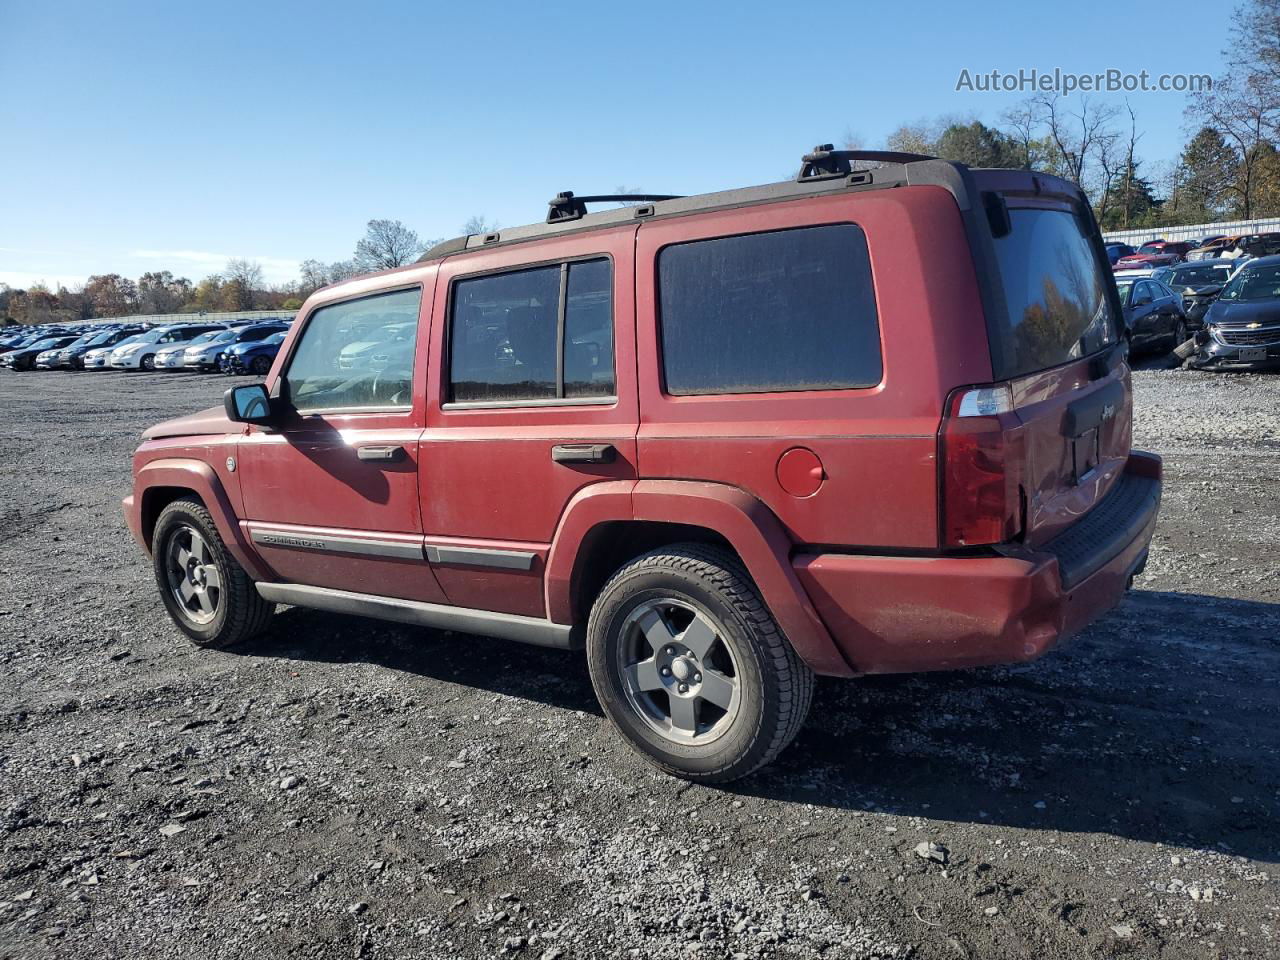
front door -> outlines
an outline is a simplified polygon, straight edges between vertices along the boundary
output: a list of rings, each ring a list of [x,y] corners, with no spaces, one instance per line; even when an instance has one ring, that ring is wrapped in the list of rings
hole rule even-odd
[[[633,250],[636,227],[626,226],[446,259],[437,279],[427,398],[427,427],[421,438],[419,479],[426,550],[439,584],[454,605],[544,618],[543,576],[550,543],[569,500],[587,484],[637,477]]]
[[[424,376],[415,334],[421,317],[430,316],[430,278],[424,305],[423,285],[322,304],[310,313],[292,345],[271,393],[283,409],[279,422],[269,427],[253,426],[239,444],[245,514],[250,539],[281,581],[414,600],[443,603],[444,597],[424,558],[417,481]]]

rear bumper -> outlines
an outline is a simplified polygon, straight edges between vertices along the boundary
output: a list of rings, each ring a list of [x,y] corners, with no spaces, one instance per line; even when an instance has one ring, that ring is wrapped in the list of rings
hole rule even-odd
[[[1134,453],[1116,487],[1086,517],[1039,550],[1011,549],[1004,555],[981,557],[895,557],[831,554],[798,555],[793,562],[797,576],[842,652],[860,673],[914,672],[1028,661],[1038,657],[1118,604],[1131,579],[1144,565],[1158,515],[1161,487],[1161,460],[1154,455]]]

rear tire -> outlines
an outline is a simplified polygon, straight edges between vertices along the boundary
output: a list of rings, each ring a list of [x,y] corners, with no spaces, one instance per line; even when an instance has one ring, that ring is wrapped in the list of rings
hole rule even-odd
[[[253,581],[226,548],[208,511],[196,498],[183,498],[170,503],[158,516],[152,541],[153,569],[163,602],[176,626],[200,647],[224,648],[251,638],[265,630],[275,609],[275,604],[264,600],[257,592]]]
[[[646,760],[672,775],[701,782],[725,782],[745,776],[773,760],[794,738],[805,721],[812,699],[815,678],[782,634],[737,557],[718,547],[689,543],[660,548],[631,561],[616,572],[596,598],[587,626],[587,653],[593,685],[605,713],[630,744]]]

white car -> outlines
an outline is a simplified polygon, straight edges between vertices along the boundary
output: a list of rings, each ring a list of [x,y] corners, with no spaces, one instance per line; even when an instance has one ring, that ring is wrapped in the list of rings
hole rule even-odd
[[[162,347],[155,352],[153,360],[153,368],[157,370],[175,371],[183,369],[183,355],[186,349],[185,342],[173,345]]]
[[[110,354],[109,366],[114,369],[137,370],[155,370],[155,354],[166,346],[185,343],[198,335],[211,329],[210,325],[192,325],[188,324],[155,328],[141,335],[130,342],[116,347]]]

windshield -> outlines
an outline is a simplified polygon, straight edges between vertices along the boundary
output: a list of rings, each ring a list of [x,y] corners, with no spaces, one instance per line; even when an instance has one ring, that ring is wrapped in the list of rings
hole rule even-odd
[[[65,342],[65,338],[59,338],[58,337],[41,340],[31,345],[35,349],[48,349],[59,346]]]
[[[1144,254],[1156,254],[1162,252],[1163,242],[1151,242],[1142,245],[1137,252]]]
[[[109,344],[116,335],[116,331],[109,331],[105,333],[99,333],[90,340],[87,345],[93,347]]]
[[[127,343],[153,343],[158,342],[165,333],[164,328],[156,328],[129,339]]]
[[[222,337],[228,331],[220,330],[216,330],[203,333],[193,339],[189,342],[193,345],[211,342]]]
[[[1111,274],[1105,259],[1100,260],[1074,214],[1056,209],[1010,209],[1011,231],[994,241],[1007,310],[1005,329],[993,322],[990,336],[996,379],[1006,379],[1059,365],[1099,351],[1117,340],[1117,318],[1113,316],[1107,291]]]
[[[1220,299],[1226,301],[1253,301],[1280,297],[1280,264],[1269,264],[1265,266],[1241,269],[1223,289]]]
[[[1170,269],[1170,275],[1166,277],[1159,277],[1166,282],[1175,285],[1197,285],[1221,283],[1225,283],[1231,273],[1232,267],[1224,265],[1203,265],[1199,266],[1183,266]]]

